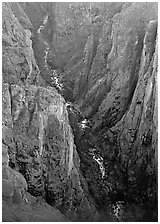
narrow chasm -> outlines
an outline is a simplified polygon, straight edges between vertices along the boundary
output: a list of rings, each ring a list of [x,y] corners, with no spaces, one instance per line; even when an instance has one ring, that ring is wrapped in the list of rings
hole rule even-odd
[[[157,17],[157,3],[94,3],[64,3],[56,2],[54,3],[22,3],[12,6],[14,15],[19,23],[18,29],[24,28],[24,34],[28,29],[30,33],[30,42],[34,57],[33,61],[29,62],[31,55],[27,56],[27,49],[24,53],[31,73],[33,73],[34,62],[40,71],[34,75],[33,82],[26,79],[25,83],[19,82],[12,77],[6,77],[4,82],[9,84],[9,99],[11,107],[11,119],[6,125],[9,130],[13,129],[10,144],[8,139],[3,141],[4,145],[8,147],[9,161],[9,167],[16,170],[24,176],[28,186],[27,194],[31,194],[40,204],[47,203],[52,207],[58,209],[65,216],[59,221],[110,221],[117,222],[158,221],[158,205],[157,146],[158,140],[157,133],[157,89],[156,85],[157,75]],[[3,73],[9,73],[6,66]],[[18,130],[21,123],[22,129]],[[22,148],[26,148],[25,153]]]

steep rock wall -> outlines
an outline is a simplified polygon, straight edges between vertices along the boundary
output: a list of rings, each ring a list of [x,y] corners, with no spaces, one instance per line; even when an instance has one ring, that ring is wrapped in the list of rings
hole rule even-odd
[[[129,171],[128,176],[131,185],[135,180],[140,190],[137,194],[143,194],[145,197],[141,200],[149,199],[151,200],[148,204],[152,202],[153,203],[154,198],[157,193],[157,179],[156,175],[157,171],[157,159],[155,156],[157,153],[157,131],[156,129],[158,120],[156,120],[157,112],[157,104],[156,100],[157,92],[156,82],[157,78],[157,50],[156,31],[157,21],[151,21],[148,26],[148,28],[144,40],[144,46],[142,55],[141,66],[139,74],[139,79],[137,85],[130,108],[129,109],[120,122],[116,124],[116,127],[112,128],[112,131],[117,131],[117,128],[120,127],[118,141],[120,146],[121,162],[125,168],[125,165]]]
[[[4,120],[3,143],[9,147],[10,166],[23,174],[28,184],[28,190],[32,195],[41,196],[46,199],[47,202],[57,207],[69,215],[75,215],[75,218],[79,219],[78,213],[83,220],[94,218],[93,212],[95,208],[87,197],[87,186],[80,173],[79,168],[79,160],[74,143],[71,129],[69,125],[67,112],[64,99],[51,87],[46,88],[33,86],[33,85],[22,87],[15,85],[8,86],[8,84],[5,84],[3,93],[4,99]],[[81,202],[81,208],[79,208],[79,202]],[[7,121],[10,122],[10,127]]]
[[[93,127],[93,132],[99,136],[103,150],[103,154],[106,161],[106,171],[108,166],[110,167],[109,172],[113,172],[111,176],[108,172],[108,182],[112,183],[115,189],[123,189],[128,200],[134,200],[138,203],[142,203],[148,210],[149,215],[145,214],[146,218],[150,216],[150,220],[156,219],[157,199],[157,143],[158,139],[157,132],[157,86],[156,82],[157,78],[157,21],[150,21],[147,27],[146,33],[143,42],[143,47],[140,66],[137,83],[132,99],[131,103],[127,111],[117,123],[111,127],[108,124],[108,120],[113,117],[103,118],[100,127],[96,117],[95,124]],[[118,181],[115,187],[112,175],[114,175]],[[100,117],[100,110],[99,112],[98,111]]]
[[[86,43],[84,50],[83,63],[82,70],[79,72],[75,82],[74,95],[76,102],[81,105],[81,104],[85,104],[85,98],[90,99],[90,95],[88,96],[87,97],[87,93],[91,91],[91,87],[93,87],[93,82],[95,83],[96,80],[104,75],[104,69],[106,66],[106,61],[107,51],[109,51],[111,43],[110,42],[110,33],[111,31],[110,22],[109,22],[115,14],[122,10],[122,7],[124,3],[120,3],[116,5],[113,4],[115,3],[111,3],[111,5],[104,5],[105,10],[105,16],[102,16],[104,15],[100,13],[100,15],[96,16],[93,21],[91,27],[91,32]],[[83,111],[84,113],[84,109],[82,109]],[[108,26],[105,25],[107,24]]]
[[[140,210],[140,215],[129,216],[129,220],[152,221],[157,219],[157,100],[157,88],[156,84],[157,58],[157,3],[112,3],[103,10],[101,3],[87,4],[81,8],[79,4],[49,4],[22,3],[20,8],[14,4],[4,4],[3,17],[7,18],[3,22],[4,33],[3,42],[5,46],[3,51],[5,60],[3,69],[4,81],[5,104],[3,112],[5,117],[3,128],[3,142],[8,148],[11,167],[20,171],[28,181],[29,191],[36,195],[43,196],[49,203],[54,205],[74,220],[94,220],[96,212],[94,204],[88,195],[88,189],[98,203],[99,208],[104,206],[103,202],[111,198],[137,204],[145,210]],[[52,86],[52,69],[57,69],[65,88],[64,96],[68,99],[76,102],[76,108],[80,108],[84,116],[90,119],[91,126],[88,130],[79,130],[78,125],[79,121],[71,116],[74,134],[78,131],[78,151],[81,161],[80,162],[74,146],[72,133],[68,124],[66,108],[63,98],[58,94],[54,88],[46,88],[47,84]],[[102,177],[97,162],[91,157],[94,148],[101,157],[106,175]],[[31,44],[33,45],[36,61],[41,71],[37,71]],[[27,62],[20,64],[19,51]],[[80,173],[80,168],[88,181],[88,186]],[[20,47],[14,47],[14,53],[10,53],[15,43]],[[35,16],[31,11],[35,9],[39,14]],[[82,19],[84,23],[80,22],[78,18]],[[32,32],[32,38],[30,33],[29,28]],[[46,83],[40,78],[43,77]],[[12,24],[14,20],[14,30]],[[80,11],[83,15],[79,16]]]
[[[24,222],[24,221],[28,222],[51,221],[59,222],[59,221],[63,222],[67,222],[68,221],[59,211],[52,207],[48,205],[45,201],[41,200],[41,201],[34,197],[30,195],[27,191],[27,183],[25,179],[20,173],[15,170],[11,169],[8,164],[9,163],[9,159],[7,147],[6,145],[2,145],[2,221],[5,222]]]
[[[27,28],[31,28],[22,22],[25,15],[23,10],[17,13],[18,8],[9,3],[3,3],[3,75],[4,79],[3,88],[3,137],[2,141],[7,155],[8,150],[10,168],[7,161],[7,168],[9,175],[3,179],[7,179],[7,187],[10,192],[6,197],[10,197],[12,202],[13,191],[19,188],[18,184],[14,187],[12,183],[8,183],[8,179],[16,174],[18,180],[21,179],[25,186],[25,194],[31,199],[22,199],[26,204],[17,208],[14,204],[8,205],[8,201],[4,200],[4,220],[37,221],[63,221],[67,220],[63,216],[44,202],[41,207],[38,202],[35,207],[36,213],[34,215],[32,211],[36,199],[29,194],[45,199],[50,204],[61,210],[65,215],[73,220],[87,220],[91,221],[95,220],[98,216],[93,200],[89,196],[88,191],[88,187],[79,169],[79,159],[74,142],[71,128],[69,124],[65,101],[57,92],[53,87],[47,87],[43,79],[39,75],[39,70],[34,57],[34,53],[32,48],[31,33]],[[6,218],[6,212],[10,211],[14,213],[16,209],[16,217]],[[19,213],[22,209],[27,209],[22,218]],[[34,202],[30,206],[29,200]],[[3,187],[4,195],[5,197],[5,187]],[[18,192],[20,199],[23,197]],[[42,218],[41,212],[45,214]],[[40,206],[38,212],[36,208]],[[60,214],[60,219],[56,215]],[[26,188],[27,190],[30,194],[26,193]],[[46,86],[42,88],[40,85]],[[53,210],[53,215],[50,214]]]
[[[4,82],[12,84],[18,84],[20,85],[36,83],[37,79],[39,79],[38,75],[39,73],[39,69],[35,61],[32,45],[30,38],[32,33],[28,30],[23,28],[13,13],[11,7],[9,3],[6,3],[2,5],[3,19],[2,25],[3,29],[2,41],[3,45],[3,53],[2,57],[3,63],[3,78]],[[27,27],[24,24],[25,28]]]
[[[88,90],[82,103],[79,103],[85,116],[93,117],[97,112],[97,118],[101,122],[103,116],[107,120],[108,118],[108,126],[116,123],[123,115],[127,109],[131,101],[137,82],[143,44],[144,33],[148,22],[157,18],[156,11],[156,5],[148,3],[144,4],[139,3],[135,3],[127,8],[123,7],[121,12],[116,14],[112,19],[106,21],[103,27],[98,46],[96,55],[89,73],[90,73],[88,80]],[[136,20],[133,19],[135,15]]]
[[[154,157],[157,155],[157,89],[156,85],[157,67],[157,5],[150,3],[134,3],[130,5],[124,5],[120,11],[104,24],[94,58],[92,58],[94,46],[92,36],[89,37],[85,47],[85,54],[84,59],[74,66],[70,73],[72,77],[76,74],[77,78],[74,89],[75,95],[77,94],[76,103],[85,117],[90,119],[92,128],[91,138],[86,129],[85,136],[80,140],[84,143],[82,152],[80,152],[81,163],[91,190],[93,181],[91,177],[92,170],[87,173],[89,157],[89,150],[93,148],[93,144],[100,151],[104,161],[106,184],[102,180],[103,189],[108,186],[112,189],[110,192],[110,198],[115,198],[133,203],[139,204],[146,210],[137,220],[157,220],[157,158]],[[95,184],[97,188],[99,184]]]

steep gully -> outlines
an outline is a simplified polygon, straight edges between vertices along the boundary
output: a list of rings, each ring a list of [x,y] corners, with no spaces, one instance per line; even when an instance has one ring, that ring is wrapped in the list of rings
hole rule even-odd
[[[44,57],[45,69],[51,73],[51,79],[52,81],[50,85],[53,85],[62,96],[65,97],[63,94],[63,84],[60,83],[60,79],[56,70],[51,70],[47,62],[47,57],[49,49],[49,45],[46,40],[43,39],[41,33],[44,29],[48,19],[48,15],[46,15],[46,16],[44,19],[42,24],[37,31],[37,34],[38,38],[36,39],[40,39],[43,42],[45,47],[44,50],[45,54]],[[102,175],[102,178],[104,178],[105,173],[105,169],[103,165],[103,158],[98,154],[96,154],[96,150],[94,147],[92,150],[91,148],[90,154],[94,160],[98,163],[100,171]],[[87,119],[83,118],[81,118],[81,119],[77,124],[80,130],[82,130],[84,133],[86,129],[89,129],[89,122]],[[72,102],[67,102],[66,105],[68,109],[68,111],[72,113],[73,109],[73,107],[75,111],[75,109],[73,105]]]
[[[100,211],[107,212],[108,208],[110,210],[110,214],[112,217],[113,221],[123,221],[124,213],[126,213],[130,210],[134,210],[134,216],[138,212],[145,212],[138,209],[140,208],[133,205],[130,205],[125,199],[124,195],[120,192],[114,192],[110,183],[107,182],[106,174],[105,169],[104,160],[101,154],[101,151],[96,141],[96,137],[91,132],[91,122],[84,117],[75,107],[72,102],[67,101],[66,104],[69,116],[70,125],[71,125],[75,139],[74,139],[77,149],[79,155],[81,160],[81,168],[82,172],[88,183],[91,196],[95,199]],[[50,49],[49,44],[44,36],[43,32],[48,19],[48,15],[46,15],[42,23],[37,31],[32,38],[36,61],[40,69],[41,74],[42,78],[45,74],[45,81],[47,81],[47,84],[56,88],[59,94],[61,94],[65,99],[64,89],[63,85],[60,80],[60,78],[57,71],[52,69],[47,62],[48,53]],[[86,163],[90,168],[86,171]],[[95,195],[97,191],[100,192],[98,196]],[[131,219],[133,214],[131,214],[130,217]],[[87,178],[91,175],[90,179]]]

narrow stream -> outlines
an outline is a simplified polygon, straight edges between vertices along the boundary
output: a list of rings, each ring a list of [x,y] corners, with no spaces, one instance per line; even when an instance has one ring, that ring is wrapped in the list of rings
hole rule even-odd
[[[112,220],[118,222],[123,221],[124,215],[125,205],[124,201],[119,201],[117,198],[117,201],[113,202],[110,201],[109,205],[110,211],[110,216],[114,219]],[[105,173],[106,175],[105,169],[103,157],[100,154],[98,149],[94,147],[90,148],[89,147],[88,153],[92,158],[95,162],[96,161],[99,167],[99,171],[101,174],[102,181],[104,178],[105,180]],[[84,130],[87,130],[85,129],[90,128],[90,122],[85,118],[79,123],[79,127]]]
[[[48,15],[46,15],[46,17],[44,19],[42,24],[37,31],[38,34],[42,33],[41,32],[44,28],[44,27],[48,20]]]
[[[97,150],[98,149],[93,148],[91,149],[90,150],[89,154],[93,156],[91,157],[98,163],[100,171],[102,175],[102,178],[106,177],[105,176],[105,169],[103,163],[103,159],[97,152],[96,154]]]
[[[60,80],[57,70],[53,70],[49,67],[47,62],[49,50],[50,50],[49,43],[45,40],[43,33],[42,33],[45,28],[46,25],[48,21],[48,15],[46,15],[42,23],[37,31],[38,38],[42,41],[45,47],[44,52],[44,62],[45,70],[49,72],[51,80],[51,85],[57,87],[55,88],[61,92],[62,90],[63,92],[63,86],[60,82]]]
[[[108,183],[107,178],[106,169],[104,164],[104,160],[101,154],[99,149],[95,147],[90,147],[88,148],[88,152],[87,154],[91,156],[92,159],[98,164],[99,168],[99,172],[101,175],[101,181],[105,184],[103,185],[107,187],[109,192],[111,192],[110,196],[109,197],[109,205],[107,210],[109,210],[109,214],[112,219],[114,222],[135,221],[142,221],[142,218],[144,213],[144,209],[142,209],[140,205],[134,203],[130,203],[125,200],[125,198],[123,201],[123,195],[119,192],[114,192],[110,183]],[[85,118],[79,123],[79,126],[83,131],[90,130],[90,121]],[[84,139],[88,137],[84,135]]]
[[[103,163],[103,159],[101,155],[96,151],[99,151],[95,148],[90,148],[88,154],[92,156],[93,160],[94,160],[98,163],[100,171],[102,175],[102,178],[104,178],[105,174],[105,169]],[[90,123],[86,118],[80,122],[79,125],[82,130],[85,130],[90,127],[89,126]]]
[[[55,84],[57,88],[61,91],[63,90],[63,85],[64,84],[60,83],[60,78],[58,76],[57,70],[52,70],[51,81],[52,79],[52,84]],[[46,63],[47,65],[47,62]]]

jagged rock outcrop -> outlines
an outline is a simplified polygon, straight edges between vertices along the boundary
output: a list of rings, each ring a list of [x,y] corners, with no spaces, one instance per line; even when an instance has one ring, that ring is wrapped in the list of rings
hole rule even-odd
[[[75,218],[80,219],[79,214],[83,220],[92,218],[95,209],[94,205],[91,204],[90,199],[87,199],[87,186],[79,170],[79,160],[74,143],[71,129],[68,123],[68,116],[64,99],[51,87],[46,88],[33,86],[33,85],[22,87],[15,85],[8,86],[8,84],[5,84],[3,93],[4,99],[4,130],[3,143],[9,147],[10,163],[11,167],[16,168],[25,178],[28,184],[28,190],[32,195],[41,196],[46,199],[47,202],[57,207],[70,215],[75,215]],[[10,128],[6,121],[10,122]],[[80,201],[82,207],[79,208]]]
[[[93,19],[91,32],[86,43],[84,50],[83,64],[82,69],[80,73],[76,79],[74,91],[74,95],[75,99],[80,105],[85,103],[84,99],[85,99],[88,92],[91,91],[91,87],[93,87],[93,83],[94,83],[104,75],[107,61],[107,54],[109,53],[111,46],[111,40],[110,35],[111,29],[109,20],[118,12],[121,10],[124,3],[117,4],[114,8],[110,7],[113,3],[109,6],[106,6],[106,17],[108,18],[103,18],[103,16],[97,16],[94,20]],[[88,96],[87,98],[88,100],[92,97]],[[106,27],[105,21],[106,21],[107,25]],[[102,80],[98,81],[102,83]],[[82,109],[83,111],[84,113],[84,109]]]
[[[3,29],[2,41],[3,45],[3,78],[4,82],[12,84],[17,84],[22,85],[27,84],[31,84],[35,83],[39,73],[39,69],[35,61],[32,45],[30,38],[31,37],[31,33],[30,31],[23,28],[20,24],[18,20],[14,15],[11,8],[9,3],[5,3],[1,6],[3,7],[2,12],[3,10],[3,21],[2,25]]]
[[[41,200],[41,201],[34,197],[30,195],[27,191],[27,183],[25,179],[20,173],[15,170],[12,169],[8,166],[9,158],[6,145],[2,145],[2,221],[5,222],[32,222],[45,221],[66,222],[68,221],[59,211],[52,207],[48,205],[45,201]]]
[[[94,80],[94,76],[91,75],[92,65],[98,69],[98,63],[103,63],[101,59],[105,61],[105,59],[99,58],[101,53],[99,47],[101,44],[101,35],[105,21],[110,19],[117,13],[121,10],[124,3],[119,3],[115,5],[113,4],[115,3],[104,3],[94,4],[94,3],[90,5],[90,12],[89,16],[90,20],[90,32],[88,33],[88,37],[84,46],[82,50],[83,50],[83,58],[76,63],[76,61],[71,68],[67,69],[66,70],[62,76],[62,82],[68,82],[66,86],[71,88],[73,96],[73,100],[77,102],[81,105],[87,94],[90,91],[91,87],[92,77]],[[95,70],[95,76],[99,76],[98,75]],[[106,43],[107,49],[108,47]],[[77,74],[75,77],[75,73]]]
[[[120,120],[120,121],[115,124],[112,120],[112,116],[103,117],[102,119],[95,119],[95,124],[93,127],[93,132],[97,133],[96,129],[99,130],[99,137],[102,141],[104,158],[106,159],[106,168],[111,167],[108,171],[113,172],[111,176],[108,172],[108,181],[113,184],[114,187],[125,192],[127,199],[143,205],[147,211],[144,215],[144,220],[156,220],[157,204],[157,157],[156,159],[157,151],[157,99],[157,88],[156,84],[157,76],[157,21],[150,21],[147,27],[143,43],[143,48],[141,56],[140,64],[137,76],[138,80],[131,100],[131,104]],[[106,111],[106,107],[109,107],[105,103],[110,101],[104,101],[96,116],[101,116],[101,110]],[[112,175],[116,176],[117,182],[115,187]],[[108,124],[108,120],[113,123]],[[113,125],[111,128],[109,124]]]
[[[88,80],[88,90],[82,103],[80,102],[84,115],[92,118],[95,114],[97,121],[102,122],[103,118],[108,119],[108,126],[111,126],[121,119],[121,118],[127,109],[130,102],[136,86],[140,63],[143,44],[144,32],[146,26],[149,21],[156,18],[155,5],[149,4],[144,5],[135,3],[126,9],[122,10],[122,12],[117,14],[111,19],[106,21],[102,31],[97,49],[97,54],[96,54],[89,72],[90,74]],[[149,8],[151,9],[152,13],[148,14]],[[145,11],[142,15],[141,11]],[[135,15],[136,20],[133,19]]]
[[[3,191],[4,197],[3,209],[4,221],[67,221],[57,210],[50,207],[46,202],[60,209],[64,214],[72,220],[85,221],[92,221],[99,217],[95,207],[93,199],[88,195],[88,187],[80,171],[79,166],[80,161],[76,149],[71,128],[69,124],[67,111],[65,101],[57,92],[53,87],[47,87],[44,81],[39,75],[39,69],[36,63],[32,46],[31,37],[31,33],[28,29],[26,19],[23,27],[24,15],[23,10],[19,12],[18,8],[9,3],[3,3],[3,75],[4,79],[3,88],[3,137],[4,153],[7,160],[9,154],[9,167],[6,162]],[[45,200],[40,204],[35,197],[39,197]],[[10,211],[11,217],[5,215]],[[22,210],[25,210],[22,216],[20,214]],[[22,187],[23,193],[18,191]],[[9,197],[9,205],[6,197]],[[18,201],[16,206],[14,200]]]
[[[119,156],[121,153],[121,163],[123,167],[127,169],[128,177],[128,185],[138,185],[138,190],[136,189],[134,193],[138,195],[143,195],[142,199],[147,207],[151,204],[156,202],[157,186],[157,160],[156,156],[157,152],[157,130],[156,126],[158,121],[156,117],[157,115],[157,103],[156,99],[157,93],[157,88],[156,84],[157,76],[157,43],[156,39],[157,29],[157,21],[151,21],[148,25],[146,33],[144,39],[144,44],[141,61],[141,64],[139,72],[139,77],[130,108],[120,121],[111,130],[119,133],[119,137],[116,139],[119,144]],[[127,186],[129,189],[131,188]]]

